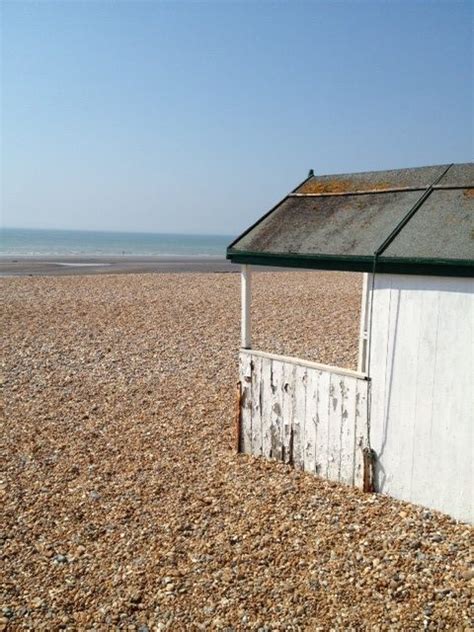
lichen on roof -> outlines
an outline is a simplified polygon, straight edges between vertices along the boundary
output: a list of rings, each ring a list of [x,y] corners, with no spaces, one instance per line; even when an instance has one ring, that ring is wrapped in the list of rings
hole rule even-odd
[[[374,182],[359,182],[355,187],[353,181],[336,178],[329,180],[320,180],[315,178],[305,183],[298,189],[298,193],[305,194],[326,194],[337,193],[364,192],[374,190],[388,190],[392,188],[391,183],[386,181]]]
[[[457,165],[441,165],[408,169],[323,176],[311,176],[232,243],[227,250],[227,257],[235,263],[254,263],[277,266],[366,271],[372,271],[376,251],[378,269],[383,271],[423,274],[474,276],[474,254],[470,236],[474,227],[474,162]]]

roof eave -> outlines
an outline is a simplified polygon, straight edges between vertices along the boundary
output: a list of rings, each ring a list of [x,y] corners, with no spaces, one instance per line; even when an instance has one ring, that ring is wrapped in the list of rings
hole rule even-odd
[[[239,235],[234,239],[228,247],[227,251],[232,250],[233,246],[250,232],[254,228],[259,224],[278,208],[287,198],[293,194],[302,186],[315,175],[310,174],[293,189],[289,194],[284,197],[278,202],[268,211]]]
[[[281,253],[266,253],[238,251],[228,247],[226,256],[232,263],[264,266],[314,269],[334,271],[374,272],[374,257],[369,256],[317,255],[308,255]],[[474,277],[474,260],[405,258],[386,257],[382,256],[376,260],[375,269],[377,273],[384,273],[441,276]]]

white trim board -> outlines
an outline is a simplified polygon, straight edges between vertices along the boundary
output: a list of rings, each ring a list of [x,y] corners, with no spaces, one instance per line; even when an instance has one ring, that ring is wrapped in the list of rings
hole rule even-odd
[[[241,348],[239,352],[263,358],[272,359],[277,361],[286,362],[299,366],[307,367],[336,374],[354,377],[359,379],[368,380],[367,374],[349,369],[326,365],[290,356],[284,356],[252,349]]]

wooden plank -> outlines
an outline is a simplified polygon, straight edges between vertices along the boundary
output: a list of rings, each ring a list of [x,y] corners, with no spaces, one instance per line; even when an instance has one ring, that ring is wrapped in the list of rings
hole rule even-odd
[[[474,496],[472,488],[473,474],[473,423],[474,400],[473,378],[474,358],[474,283],[472,279],[444,280],[438,284],[439,308],[439,320],[437,324],[436,344],[432,350],[432,361],[436,368],[431,411],[420,409],[419,430],[427,437],[431,452],[430,466],[423,471],[415,469],[411,490],[419,502],[448,513],[460,520],[474,523]]]
[[[376,298],[374,304],[373,340],[371,357],[372,389],[372,443],[379,460],[377,482],[379,491],[443,511],[460,520],[473,520],[472,507],[472,409],[472,327],[474,316],[474,285],[472,279],[398,275],[378,275],[376,279]],[[390,304],[386,299],[390,287]]]
[[[241,445],[243,453],[251,454],[252,450],[252,364],[252,358],[247,354],[240,354],[241,369],[240,373],[241,383],[241,424],[242,440]]]
[[[373,304],[371,339],[369,343],[369,371],[371,380],[370,387],[370,406],[371,446],[377,454],[377,461],[376,490],[383,491],[387,471],[379,462],[384,453],[388,435],[388,413],[390,398],[390,374],[393,361],[394,340],[390,333],[392,325],[391,319],[397,314],[399,298],[396,294],[392,295],[392,275],[376,275],[374,291],[371,297]],[[363,487],[363,471],[362,454],[357,449],[356,456],[355,478],[358,486]],[[360,437],[361,417],[357,418],[357,444]],[[392,305],[392,298],[396,301],[396,305]],[[359,410],[362,411],[362,407],[359,402]]]
[[[432,504],[439,492],[436,488],[436,484],[427,485],[428,491],[425,486],[421,486],[417,483],[425,478],[426,472],[430,471],[433,456],[436,452],[436,445],[431,444],[432,437],[428,429],[431,425],[433,409],[434,388],[437,364],[437,354],[438,328],[439,320],[443,318],[440,312],[440,293],[426,291],[420,293],[419,299],[420,311],[424,320],[416,346],[417,360],[416,387],[413,417],[415,421],[413,439],[409,447],[411,454],[411,466],[409,472],[409,494],[413,503],[424,503],[428,497]]]
[[[252,454],[259,457],[262,453],[262,417],[261,413],[262,391],[262,363],[266,361],[256,356],[252,358],[253,365],[252,376],[252,409],[251,413],[252,421]]]
[[[351,485],[353,484],[354,464],[354,449],[355,427],[356,420],[355,417],[355,407],[357,380],[349,377],[344,378],[344,386],[341,392],[341,412],[340,453],[340,465],[338,478],[340,482]]]
[[[261,362],[261,376],[260,389],[261,411],[262,437],[262,455],[269,459],[272,455],[271,431],[272,419],[272,360],[267,358],[260,358]]]
[[[320,371],[307,368],[306,403],[304,426],[304,470],[311,472],[316,473],[317,415],[317,404],[319,381]]]
[[[316,440],[315,463],[315,470],[318,475],[326,478],[328,471],[328,460],[329,416],[330,396],[329,392],[330,388],[330,380],[331,374],[325,371],[321,371],[319,376],[317,396],[317,429]]]
[[[300,469],[304,469],[305,451],[304,453],[305,443],[305,430],[306,408],[307,384],[307,373],[308,369],[306,367],[296,366],[294,376],[294,404],[293,427],[293,463],[295,468]]]
[[[290,363],[283,363],[283,368],[281,390],[282,426],[282,433],[281,437],[282,443],[282,458],[283,462],[288,463],[292,462],[293,454],[293,429],[294,407],[295,381],[295,372],[296,366]]]
[[[389,332],[389,346],[386,352],[386,395],[385,400],[386,444],[397,444],[397,449],[384,454],[389,460],[391,472],[397,473],[398,482],[402,484],[398,488],[405,497],[409,498],[411,464],[412,464],[412,445],[414,438],[416,394],[416,379],[418,368],[418,343],[424,318],[419,309],[417,293],[409,290],[393,288],[389,312],[390,327]],[[401,334],[409,331],[409,335]]]
[[[363,450],[367,443],[367,404],[368,390],[370,387],[370,383],[366,381],[356,380],[356,387],[355,410],[355,429],[354,442],[353,483],[356,487],[363,489]]]
[[[268,394],[271,405],[271,422],[270,429],[271,451],[271,457],[282,461],[282,388],[284,376],[284,364],[274,360],[272,364],[271,383],[271,388]]]
[[[329,399],[329,415],[327,447],[328,458],[327,469],[327,479],[334,481],[339,481],[340,461],[340,440],[341,418],[342,406],[341,397],[341,389],[343,391],[344,377],[332,374],[330,376]]]

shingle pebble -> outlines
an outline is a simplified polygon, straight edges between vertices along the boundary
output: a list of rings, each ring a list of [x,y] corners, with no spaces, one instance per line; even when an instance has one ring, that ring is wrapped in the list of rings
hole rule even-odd
[[[346,630],[470,629],[469,598],[472,587],[472,529],[436,512],[330,483],[280,464],[233,453],[233,421],[239,337],[239,278],[231,274],[151,274],[147,275],[0,278],[3,413],[1,440],[2,544],[0,629],[29,630],[238,630]],[[361,278],[356,274],[309,272],[255,273],[252,311],[254,347],[350,368],[356,363]]]

